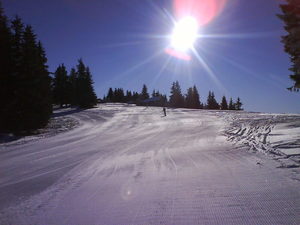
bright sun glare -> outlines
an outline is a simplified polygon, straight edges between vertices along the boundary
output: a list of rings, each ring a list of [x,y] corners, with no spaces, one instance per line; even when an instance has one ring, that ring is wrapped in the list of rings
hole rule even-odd
[[[185,52],[193,47],[195,41],[197,37],[198,27],[198,23],[196,19],[192,17],[186,17],[182,19],[177,23],[176,24],[171,37],[171,47],[179,51]]]

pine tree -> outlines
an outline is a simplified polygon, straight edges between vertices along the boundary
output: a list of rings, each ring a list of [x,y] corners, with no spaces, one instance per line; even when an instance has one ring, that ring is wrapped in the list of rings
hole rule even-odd
[[[152,98],[155,97],[156,97],[156,93],[155,89],[154,89],[151,96]]]
[[[23,107],[19,105],[20,100],[20,89],[22,88],[22,84],[19,80],[22,74],[22,69],[21,67],[23,54],[22,49],[24,26],[20,18],[16,17],[11,23],[11,27],[5,27],[6,16],[2,15],[1,16],[3,34],[9,35],[7,32],[11,33],[10,36],[10,45],[8,49],[5,48],[3,49],[10,52],[0,52],[7,55],[3,55],[3,57],[7,57],[9,68],[1,65],[2,70],[8,69],[8,73],[0,75],[4,82],[0,82],[1,87],[3,84],[3,89],[0,90],[3,95],[1,95],[1,103],[4,105],[1,105],[1,128],[5,131],[14,132],[18,132],[19,130],[18,126],[20,118],[22,118],[19,107]],[[9,38],[4,36],[3,35],[4,39],[0,38],[0,43],[7,44],[3,41],[8,41],[7,38]],[[1,14],[3,11],[1,8]]]
[[[137,92],[133,92],[132,95],[132,99],[135,103],[137,101],[139,97],[139,93]]]
[[[194,108],[193,99],[194,101],[193,97],[194,99],[193,92],[193,88],[188,88],[186,96],[185,103],[187,108]]]
[[[215,109],[215,110],[220,108],[220,107],[215,98],[214,92],[209,91],[208,97],[207,100],[207,109]]]
[[[14,113],[12,114],[14,122],[10,120],[11,129],[17,132],[24,131],[28,131],[40,128],[47,124],[52,112],[52,108],[50,94],[50,79],[46,64],[47,61],[44,50],[40,42],[37,44],[36,37],[31,26],[26,26],[24,30],[21,19],[17,18],[12,22],[14,33],[14,44],[13,53],[15,57],[14,62],[15,67],[13,75],[15,80],[14,95],[12,101],[14,106],[9,110]]]
[[[46,55],[41,43],[36,41],[36,36],[31,26],[24,27],[21,19],[17,16],[11,23],[11,27],[8,26],[6,17],[4,15],[3,10],[0,5],[0,45],[1,49],[0,56],[1,63],[0,72],[0,92],[1,110],[0,129],[4,131],[17,133],[22,132],[28,132],[42,127],[47,124],[52,112],[50,85],[51,80],[48,71]]]
[[[68,73],[64,64],[60,65],[59,65],[55,72],[54,82],[53,93],[54,103],[60,105],[60,107],[61,107],[66,104],[70,103],[70,85],[68,75]]]
[[[52,105],[51,81],[51,77],[50,77],[47,64],[47,60],[46,53],[42,45],[41,41],[38,41],[38,47],[37,45],[38,55],[38,68],[37,70],[41,77],[39,84],[40,99],[39,102],[41,122],[42,126],[46,125],[48,123],[53,110]]]
[[[184,96],[182,95],[180,86],[178,81],[174,82],[173,83],[171,89],[170,101],[170,105],[173,107],[178,107],[176,108],[184,107]]]
[[[112,102],[114,97],[114,93],[112,88],[109,88],[108,93],[106,97],[107,102]]]
[[[127,90],[126,93],[126,94],[125,98],[126,102],[131,102],[132,100],[132,92]]]
[[[10,113],[11,101],[14,95],[13,92],[13,87],[14,83],[12,73],[13,64],[12,63],[12,34],[8,22],[7,18],[4,14],[4,10],[1,6],[1,1],[0,4],[0,66],[0,103],[1,107],[0,108],[0,131],[8,129],[8,124],[7,124]]]
[[[228,110],[228,105],[227,100],[225,96],[222,97],[221,106],[221,110]]]
[[[193,89],[193,108],[198,109],[202,108],[201,105],[199,93],[196,86],[194,84]]]
[[[243,110],[242,107],[243,103],[242,105],[240,98],[238,97],[236,102],[235,105],[235,110]]]
[[[94,91],[93,85],[92,76],[88,67],[85,66],[81,58],[78,60],[77,71],[77,82],[78,102],[78,106],[81,108],[89,108],[95,106],[97,103],[97,97]]]
[[[288,33],[288,35],[282,37],[282,41],[285,46],[285,50],[291,57],[292,66],[290,69],[293,74],[289,76],[294,82],[294,84],[289,90],[299,91],[300,87],[300,38],[299,40],[300,34],[300,0],[285,0],[288,2],[285,4],[281,4],[280,7],[284,15],[278,15],[279,18],[284,21],[285,25],[285,29]]]
[[[50,95],[50,82],[49,73],[45,64],[47,60],[41,44],[36,42],[36,36],[33,31],[31,26],[26,26],[23,34],[22,51],[22,61],[21,65],[22,73],[18,75],[18,82],[20,85],[18,88],[18,119],[19,120],[18,129],[23,130],[31,130],[43,127],[48,123],[52,110]]]
[[[230,100],[228,108],[230,110],[235,110],[235,107],[236,109],[234,102],[233,104],[233,100],[231,97]]]
[[[149,96],[147,87],[144,83],[140,97],[141,100],[144,100],[149,99]]]
[[[121,88],[117,88],[114,90],[113,97],[113,102],[124,102],[126,101],[124,93],[124,90]]]
[[[78,75],[75,69],[76,68],[72,68],[71,70],[68,78],[69,82],[69,102],[71,105],[72,106],[77,106],[79,104],[78,101],[78,94],[79,96],[78,89]]]

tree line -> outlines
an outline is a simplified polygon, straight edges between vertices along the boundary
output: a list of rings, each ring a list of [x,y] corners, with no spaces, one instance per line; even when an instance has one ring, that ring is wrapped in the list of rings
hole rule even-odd
[[[138,105],[157,106],[165,106],[177,108],[203,109],[222,110],[243,110],[242,107],[243,103],[242,103],[240,98],[238,97],[235,103],[231,97],[228,104],[227,97],[223,96],[219,104],[216,99],[213,91],[209,91],[206,103],[202,103],[200,100],[200,96],[197,87],[195,86],[188,88],[186,94],[182,94],[181,88],[179,82],[177,81],[172,84],[170,93],[169,100],[168,100],[167,96],[162,94],[157,90],[153,90],[152,95],[149,95],[147,86],[144,84],[140,93],[126,90],[126,94],[124,94],[124,90],[121,88],[109,88],[107,95],[103,99],[104,102],[113,102],[134,103]]]
[[[140,93],[134,91],[126,90],[126,92],[121,88],[115,88],[113,91],[113,88],[109,88],[107,95],[103,97],[103,102],[113,102],[130,103],[134,103],[138,105],[159,106],[165,106],[167,102],[167,98],[166,95],[161,94],[158,90],[153,90],[153,91],[150,97],[147,86],[144,84]]]
[[[80,58],[76,67],[76,69],[72,67],[69,74],[64,64],[59,65],[56,70],[54,74],[53,82],[52,83],[53,103],[61,107],[66,106],[77,106],[81,108],[88,108],[92,107],[97,104],[97,97],[94,90],[92,76],[89,68],[83,62]]]
[[[21,18],[17,16],[10,21],[5,15],[0,1],[0,107],[0,132],[19,133],[25,134],[43,127],[48,123],[52,113],[52,105],[57,104],[61,105],[68,104],[85,108],[93,106],[97,103],[97,98],[93,89],[93,85],[91,74],[89,68],[85,66],[81,59],[75,69],[72,69],[69,76],[66,76],[66,69],[63,64],[58,67],[54,74],[54,78],[50,76],[47,64],[47,59],[45,51],[41,42],[37,40],[37,36],[31,26],[23,23]]]
[[[49,75],[48,68],[46,64],[47,60],[45,52],[41,42],[37,40],[36,35],[30,25],[24,25],[21,19],[17,17],[10,21],[6,17],[0,4],[0,59],[1,63],[0,70],[0,130],[8,132],[14,131],[19,132],[26,130],[32,130],[40,128],[47,124],[52,112],[51,95],[51,79]]]

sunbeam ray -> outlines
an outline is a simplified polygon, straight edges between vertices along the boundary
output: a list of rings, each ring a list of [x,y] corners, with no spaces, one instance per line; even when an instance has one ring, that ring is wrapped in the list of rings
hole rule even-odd
[[[151,86],[153,86],[159,78],[160,76],[164,71],[167,67],[171,59],[171,56],[168,56],[168,57],[165,61],[158,73],[157,73],[153,79],[152,83],[151,81]]]
[[[106,82],[106,84],[115,82],[117,80],[124,77],[129,74],[133,72],[143,66],[149,63],[155,58],[163,53],[163,50],[159,51],[155,53],[139,63],[132,67],[126,71],[116,76],[110,80]]]
[[[202,39],[200,38],[217,39],[248,39],[263,38],[267,38],[276,36],[281,34],[281,31],[277,30],[279,31],[258,32],[244,33],[226,34],[198,34],[197,37],[198,38]]]
[[[208,65],[204,60],[198,53],[195,48],[192,48],[192,52],[193,52],[196,58],[203,67],[208,74],[218,87],[222,92],[227,94],[228,93],[227,89],[223,86],[214,73]]]
[[[99,46],[99,48],[116,48],[121,47],[134,46],[144,44],[148,42],[149,41],[132,41],[130,42],[123,42],[107,45]]]

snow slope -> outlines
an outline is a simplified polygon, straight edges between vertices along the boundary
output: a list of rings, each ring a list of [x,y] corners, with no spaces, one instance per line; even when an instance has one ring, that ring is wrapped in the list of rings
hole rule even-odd
[[[0,224],[70,224],[74,225],[93,224],[249,224],[300,224],[300,192],[298,176],[297,157],[291,160],[295,166],[291,167],[282,167],[282,161],[297,156],[284,154],[282,150],[292,146],[297,150],[299,141],[298,132],[299,117],[293,116],[276,115],[179,109],[168,110],[168,116],[163,118],[161,108],[149,107],[138,107],[119,104],[106,104],[99,108],[74,113],[70,115],[80,122],[80,126],[68,132],[22,145],[0,146]]]

